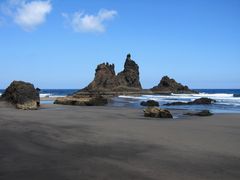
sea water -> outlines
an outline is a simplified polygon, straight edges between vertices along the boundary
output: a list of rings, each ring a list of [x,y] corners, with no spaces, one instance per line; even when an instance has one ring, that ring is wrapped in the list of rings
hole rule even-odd
[[[134,107],[140,107],[140,102],[143,101],[150,100],[154,100],[158,102],[162,108],[171,109],[176,109],[197,110],[203,110],[207,109],[210,110],[215,113],[240,113],[240,97],[234,97],[234,94],[240,94],[240,89],[194,89],[200,93],[198,94],[176,94],[172,93],[171,95],[152,95],[130,96],[120,96],[117,98],[115,98],[116,104],[118,104],[118,106],[122,106],[120,104],[126,105]],[[169,106],[165,106],[164,104],[175,102],[189,102],[202,97],[210,98],[216,100],[216,103],[215,103],[211,105],[189,105]]]
[[[234,94],[240,94],[240,89],[194,89],[201,93],[197,94],[182,94],[160,95],[152,95],[130,96],[121,96],[113,98],[108,105],[111,106],[126,107],[141,108],[140,103],[142,101],[150,100],[154,100],[159,102],[162,108],[173,109],[201,110],[208,109],[216,113],[240,113],[240,97],[234,97]],[[63,97],[75,93],[78,89],[42,89],[40,92],[40,97]],[[217,101],[217,102],[211,105],[192,105],[170,106],[164,106],[164,104],[178,101],[185,102],[189,102],[202,97],[205,97],[213,99]],[[53,101],[43,101],[40,103],[49,103],[53,103]],[[5,90],[0,90],[0,95],[3,91]]]

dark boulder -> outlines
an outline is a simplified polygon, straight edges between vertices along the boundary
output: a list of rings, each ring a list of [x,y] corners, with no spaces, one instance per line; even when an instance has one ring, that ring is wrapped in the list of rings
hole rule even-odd
[[[185,105],[208,105],[212,104],[216,102],[217,101],[210,98],[200,98],[198,99],[197,99],[191,102],[176,102],[164,104],[164,105],[169,106]]]
[[[167,103],[163,105],[166,106],[172,106],[185,105],[189,105],[189,103],[187,102],[173,102],[171,103]]]
[[[172,113],[171,115],[170,111],[162,109],[155,107],[149,107],[145,109],[144,110],[144,116],[146,117],[161,118],[173,118]]]
[[[2,95],[2,99],[15,105],[19,109],[29,110],[33,110],[38,109],[38,108],[40,105],[40,100],[39,91],[35,89],[33,84],[21,81],[13,81],[10,85],[5,91]]]
[[[153,100],[149,100],[147,101],[143,101],[139,104],[142,106],[155,106],[159,107],[159,102]]]
[[[234,94],[233,97],[240,97],[240,94]]]
[[[214,114],[212,113],[208,110],[203,110],[199,112],[190,113],[190,112],[183,115],[194,116],[211,116]]]
[[[216,101],[216,100],[209,98],[201,98],[197,99],[192,102],[189,103],[194,105],[201,104],[199,105],[205,104],[206,105],[215,103]]]
[[[151,89],[154,92],[159,93],[163,92],[172,93],[184,93],[188,94],[195,93],[199,93],[195,91],[188,88],[188,86],[185,86],[180,83],[176,82],[175,80],[168,77],[169,76],[164,76],[161,80],[159,84]]]

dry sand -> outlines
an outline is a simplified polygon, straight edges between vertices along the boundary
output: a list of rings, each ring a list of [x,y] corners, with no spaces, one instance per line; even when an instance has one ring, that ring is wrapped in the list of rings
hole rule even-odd
[[[164,120],[145,118],[141,110],[109,107],[75,107],[55,105],[46,105],[41,110],[33,111],[14,110],[0,102],[0,180],[65,180],[94,179],[111,180],[120,179],[124,180],[159,179],[187,179],[191,180],[198,179],[225,179],[229,180],[233,179],[240,180],[240,115],[229,114],[215,115],[211,117],[191,117],[172,120]]]

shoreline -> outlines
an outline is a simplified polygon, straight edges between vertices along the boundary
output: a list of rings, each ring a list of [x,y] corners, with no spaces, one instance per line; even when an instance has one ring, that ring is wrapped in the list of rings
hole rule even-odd
[[[176,110],[180,110],[190,112],[195,112],[207,109],[211,111],[215,114],[236,114],[240,113],[240,110],[236,107],[221,107],[221,104],[216,104],[204,106],[205,105],[199,105],[179,106],[164,106],[163,104],[167,103],[164,100],[164,97],[170,98],[170,99],[175,97],[176,96],[159,95],[151,97],[154,99],[156,97],[162,97],[156,101],[160,102],[160,106],[160,107],[164,109],[167,109],[171,111]],[[148,95],[147,94],[145,98],[143,94],[143,98],[134,98],[131,96],[127,97],[129,98],[124,97],[124,98],[116,96],[116,97],[109,98],[109,102],[108,107],[112,106],[117,107],[128,107],[128,108],[132,107],[136,109],[142,109],[146,107],[140,106],[140,101],[145,101],[149,99]],[[41,97],[40,99],[42,104],[53,104],[54,101],[59,97],[64,97],[62,96],[55,96],[53,97]],[[185,98],[181,100],[185,101]],[[161,104],[161,102],[165,102],[165,103]],[[239,98],[235,98],[233,99],[237,99]],[[196,96],[195,99],[197,98]]]
[[[2,180],[12,180],[19,179],[29,180],[33,179],[38,180],[49,180],[55,178],[62,180],[68,179],[72,180],[79,179],[122,179],[126,180],[135,179],[149,179],[153,180],[164,179],[168,180],[181,179],[191,179],[195,180],[204,179],[214,180],[221,179],[240,179],[240,174],[239,170],[240,164],[240,136],[239,132],[240,126],[240,114],[217,114],[210,117],[191,117],[171,120],[165,119],[145,118],[142,111],[138,109],[120,107],[110,107],[104,106],[98,107],[51,105],[43,105],[43,108],[35,111],[28,111],[13,109],[0,103],[0,150],[1,154],[0,163],[0,176]],[[177,110],[173,113],[179,113]]]

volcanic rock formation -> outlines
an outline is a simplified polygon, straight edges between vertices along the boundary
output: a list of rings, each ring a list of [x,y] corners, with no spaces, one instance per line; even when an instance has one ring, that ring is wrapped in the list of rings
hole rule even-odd
[[[101,96],[85,97],[80,97],[68,96],[66,97],[61,97],[57,98],[54,102],[54,104],[70,105],[79,106],[103,106],[107,104],[108,104],[108,100],[105,98]]]
[[[209,98],[208,98],[202,97],[204,98],[200,98],[190,102],[174,102],[165,104],[163,104],[167,106],[171,106],[186,105],[210,105],[216,102],[216,100]]]
[[[171,115],[170,111],[163,109],[162,109],[155,107],[149,107],[143,110],[144,112],[144,116],[147,117],[162,118],[173,118],[172,113]]]
[[[153,106],[159,107],[159,102],[153,100],[149,100],[147,101],[143,101],[139,104],[142,106],[155,107]]]
[[[124,70],[118,74],[116,78],[117,82],[117,85],[123,87],[135,88],[140,90],[142,89],[139,76],[139,67],[135,62],[134,60],[131,60],[131,56],[132,55],[128,54],[124,66]]]
[[[175,80],[168,77],[169,76],[164,76],[161,80],[159,84],[151,89],[153,92],[157,92],[162,93],[160,92],[169,93],[184,93],[188,94],[193,93],[197,93],[197,92],[188,88],[188,86],[185,86],[180,83],[176,82]]]
[[[38,90],[33,87],[35,86],[30,83],[25,82],[21,81],[13,81],[10,85],[5,91],[2,95],[1,99],[11,103],[16,106],[16,108],[20,109],[29,110],[34,110],[38,108],[40,104],[40,101],[39,90]]]
[[[87,87],[79,91],[80,92],[113,92],[134,91],[139,91],[142,89],[139,76],[139,66],[131,59],[131,55],[129,54],[128,53],[124,66],[124,70],[116,75],[114,67],[114,64],[112,64],[104,63],[97,66],[94,79]]]
[[[114,64],[103,63],[103,64],[98,65],[96,69],[94,80],[85,88],[84,87],[84,91],[100,91],[109,90],[115,87],[116,85],[116,77],[114,68]]]

